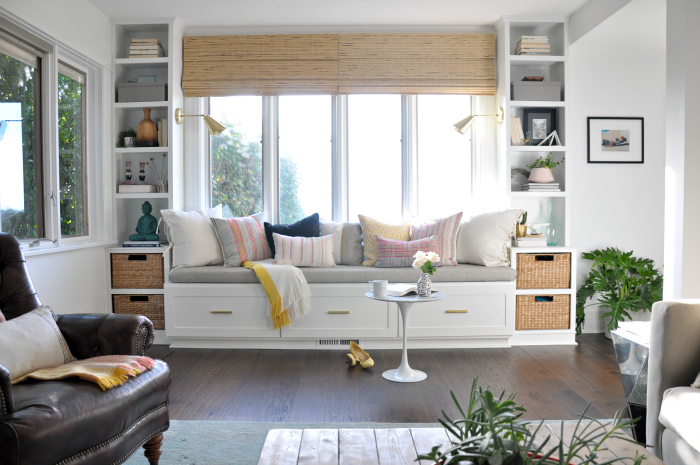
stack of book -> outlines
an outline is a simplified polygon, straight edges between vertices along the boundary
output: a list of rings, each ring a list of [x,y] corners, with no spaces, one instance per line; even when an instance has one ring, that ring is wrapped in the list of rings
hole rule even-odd
[[[516,55],[550,55],[550,47],[547,36],[522,36],[521,40],[517,44],[515,52]]]
[[[547,242],[546,238],[543,234],[538,237],[529,237],[531,236],[523,237],[516,237],[512,242],[512,247],[547,247]]]
[[[124,241],[123,247],[166,247],[168,244],[168,242],[152,241]]]
[[[559,192],[561,191],[559,183],[533,183],[532,182],[528,183],[522,184],[522,191],[535,192]]]
[[[164,50],[161,43],[158,39],[132,39],[129,51],[129,58],[156,58],[165,56]]]

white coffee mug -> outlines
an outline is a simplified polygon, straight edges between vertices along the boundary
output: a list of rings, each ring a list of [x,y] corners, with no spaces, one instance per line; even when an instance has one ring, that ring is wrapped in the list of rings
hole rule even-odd
[[[375,280],[373,281],[369,281],[368,284],[369,289],[373,292],[374,297],[381,298],[386,298],[388,295],[388,280]]]

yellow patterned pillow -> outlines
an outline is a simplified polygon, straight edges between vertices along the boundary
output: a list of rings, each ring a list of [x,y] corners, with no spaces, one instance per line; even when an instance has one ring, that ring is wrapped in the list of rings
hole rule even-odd
[[[393,225],[384,223],[364,215],[358,215],[362,230],[364,249],[364,259],[363,266],[373,267],[378,261],[378,252],[376,236],[378,235],[386,239],[398,241],[409,241],[410,237],[410,221],[407,221],[401,225]]]

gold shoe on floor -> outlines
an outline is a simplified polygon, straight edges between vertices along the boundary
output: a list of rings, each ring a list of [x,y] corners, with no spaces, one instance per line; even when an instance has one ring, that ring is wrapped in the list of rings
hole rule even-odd
[[[351,352],[355,359],[360,362],[360,366],[363,368],[368,368],[374,366],[374,361],[362,348],[352,341],[351,340],[350,345]]]
[[[356,365],[359,360],[354,356],[351,354],[347,354],[346,357],[346,363],[348,363],[350,367],[352,367]]]

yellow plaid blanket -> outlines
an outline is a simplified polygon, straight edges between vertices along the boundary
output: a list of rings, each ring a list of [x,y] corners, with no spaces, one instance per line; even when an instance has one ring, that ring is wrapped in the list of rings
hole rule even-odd
[[[155,361],[149,357],[115,355],[96,357],[77,361],[55,367],[38,370],[13,381],[13,385],[29,378],[40,380],[58,380],[70,377],[75,377],[96,383],[104,390],[123,384],[129,378],[151,369],[155,366]]]

